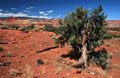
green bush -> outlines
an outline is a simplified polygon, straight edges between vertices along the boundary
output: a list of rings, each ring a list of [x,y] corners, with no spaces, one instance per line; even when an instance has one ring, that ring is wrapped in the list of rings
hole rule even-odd
[[[102,50],[95,52],[94,51],[89,53],[88,58],[89,56],[88,60],[89,58],[89,61],[95,62],[98,66],[100,66],[104,69],[106,69],[107,68],[109,63],[108,63],[107,59],[108,60],[112,58],[112,55],[108,53],[107,52],[105,49],[102,49]]]
[[[35,26],[33,25],[29,26],[20,27],[19,30],[27,33],[28,32],[32,30],[34,30]]]
[[[112,37],[112,35],[108,33],[107,32],[104,36],[104,39],[111,39]]]
[[[28,27],[27,25],[26,30],[32,30],[36,27],[33,25],[29,26]]]
[[[0,52],[4,51],[4,50],[1,46],[0,48]]]
[[[9,29],[9,26],[1,26],[0,29]]]
[[[46,24],[44,28],[43,29],[44,31],[55,32],[56,31],[56,27],[54,27],[50,24]]]
[[[91,57],[96,64],[102,66],[103,69],[106,65],[106,63],[105,61],[107,60],[106,55],[108,54],[104,54],[107,52],[100,52],[94,53],[95,56],[91,55],[93,54],[92,50],[93,52],[97,46],[98,47],[103,44],[103,39],[105,38],[106,30],[105,26],[106,24],[105,20],[107,16],[105,14],[103,11],[102,6],[100,6],[98,7],[92,11],[89,11],[85,9],[82,7],[77,8],[76,10],[70,13],[61,21],[60,22],[60,26],[56,29],[55,34],[56,32],[56,37],[54,38],[57,44],[60,44],[63,48],[65,43],[66,45],[66,43],[72,47],[74,51],[80,53],[80,57],[76,66],[74,67],[82,67],[87,68],[89,63],[88,60],[89,60],[88,56]],[[50,31],[55,31],[51,29],[49,26],[46,28],[50,29]],[[107,35],[107,39],[109,36],[110,35]],[[89,55],[87,54],[90,53]]]
[[[120,38],[120,35],[112,35],[113,38]]]
[[[6,25],[5,26],[1,26],[0,29],[13,30],[18,30],[19,26],[11,25],[13,26]]]
[[[0,26],[0,29],[13,30],[19,30],[24,32],[28,32],[29,31],[34,30],[35,26],[34,25],[28,26],[17,26],[13,25],[11,26],[7,25],[5,26]]]

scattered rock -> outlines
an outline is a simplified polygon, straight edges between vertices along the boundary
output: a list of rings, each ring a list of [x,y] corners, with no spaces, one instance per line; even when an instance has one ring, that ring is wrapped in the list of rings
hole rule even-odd
[[[0,61],[0,66],[8,66],[12,63],[9,61],[5,61],[7,62]]]
[[[44,64],[44,62],[40,59],[39,59],[36,61],[38,66]]]
[[[4,64],[1,60],[0,62],[0,66],[4,66]]]
[[[97,73],[94,72],[93,71],[89,72],[89,73],[93,75]]]
[[[4,66],[8,66],[12,63],[10,61],[6,61],[5,63],[4,61]]]

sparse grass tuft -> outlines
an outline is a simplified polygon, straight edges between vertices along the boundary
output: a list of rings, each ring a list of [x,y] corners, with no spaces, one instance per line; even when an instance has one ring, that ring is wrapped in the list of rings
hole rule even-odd
[[[10,51],[9,50],[6,54],[6,57],[11,57],[12,55]]]
[[[25,78],[33,78],[33,73],[30,65],[26,64],[25,66],[24,75]]]
[[[113,64],[113,67],[119,69],[120,69],[120,65],[118,64]]]
[[[16,69],[10,69],[9,71],[9,75],[12,76],[17,76],[22,74],[23,73]]]

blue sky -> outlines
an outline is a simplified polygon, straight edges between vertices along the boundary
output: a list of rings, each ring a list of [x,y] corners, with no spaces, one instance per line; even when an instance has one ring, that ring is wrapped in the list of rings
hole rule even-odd
[[[67,13],[74,11],[77,7],[81,6],[87,9],[92,10],[97,7],[97,6],[102,5],[105,12],[108,15],[107,19],[112,20],[120,20],[120,9],[119,11],[120,5],[120,0],[0,0],[0,17],[5,17],[14,16],[18,17],[16,16],[25,16],[41,18],[63,18],[66,14],[67,16]]]

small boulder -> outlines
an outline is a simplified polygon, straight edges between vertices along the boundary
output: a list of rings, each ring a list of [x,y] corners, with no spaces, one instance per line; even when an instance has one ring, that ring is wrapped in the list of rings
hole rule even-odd
[[[41,59],[37,59],[36,64],[37,62],[37,66],[44,64],[44,63]]]

